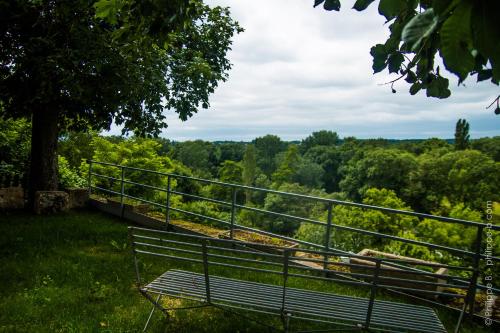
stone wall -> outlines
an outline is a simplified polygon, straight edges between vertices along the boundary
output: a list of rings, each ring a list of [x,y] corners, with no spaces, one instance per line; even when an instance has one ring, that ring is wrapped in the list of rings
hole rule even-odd
[[[68,193],[61,191],[37,191],[35,194],[34,210],[36,214],[47,214],[65,211],[69,210],[69,197]]]
[[[22,187],[9,187],[5,188],[0,188],[0,210],[22,209],[25,205],[24,195],[24,191]]]

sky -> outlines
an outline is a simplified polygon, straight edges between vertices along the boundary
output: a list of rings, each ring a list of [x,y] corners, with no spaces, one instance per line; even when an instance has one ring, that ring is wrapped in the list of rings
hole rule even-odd
[[[378,43],[385,43],[389,30],[374,3],[366,11],[359,13],[351,8],[354,1],[343,1],[341,12],[328,12],[319,7],[313,9],[311,0],[209,0],[207,4],[231,7],[232,16],[246,31],[234,37],[232,49],[228,56],[233,65],[228,81],[221,84],[210,98],[210,109],[203,109],[186,122],[181,122],[173,111],[166,112],[169,127],[162,133],[163,137],[178,141],[200,139],[212,141],[222,140],[247,141],[268,134],[275,134],[286,140],[300,140],[321,129],[336,131],[341,137],[409,139],[414,138],[421,139],[430,137],[453,138],[456,120],[464,117],[470,124],[470,133],[473,138],[499,135],[500,116],[494,116],[493,108],[485,109],[500,92],[498,87],[488,82],[476,83],[475,78],[468,79],[463,86],[457,86],[457,78],[449,74],[452,97],[442,100],[426,97],[424,91],[412,97],[408,92],[409,85],[401,79],[394,86],[398,93],[393,94],[389,86],[381,84],[393,78],[385,72],[373,75],[370,47]]]

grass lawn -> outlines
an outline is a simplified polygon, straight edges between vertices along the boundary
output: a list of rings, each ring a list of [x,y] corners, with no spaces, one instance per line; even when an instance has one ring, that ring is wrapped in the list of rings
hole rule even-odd
[[[83,210],[52,216],[36,216],[26,213],[0,213],[0,332],[140,332],[152,306],[135,290],[133,261],[128,245],[126,224],[117,219],[98,212]],[[174,312],[168,322],[158,313],[154,315],[149,332],[258,332],[267,331],[264,327],[250,321],[242,319],[216,309],[208,308],[200,310]],[[440,312],[440,316],[450,330],[456,318],[455,314]],[[491,332],[475,324],[467,323],[461,332]],[[258,318],[270,324],[280,325],[278,318],[263,315]],[[159,272],[167,269],[169,264],[157,268]]]

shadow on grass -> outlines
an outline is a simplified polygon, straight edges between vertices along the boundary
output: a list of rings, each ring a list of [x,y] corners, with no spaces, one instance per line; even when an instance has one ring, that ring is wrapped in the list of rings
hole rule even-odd
[[[116,218],[95,211],[81,210],[53,216],[37,216],[26,213],[1,213],[0,218],[0,289],[0,332],[136,332],[141,331],[152,305],[135,290],[135,275],[128,240],[126,224]],[[263,332],[272,331],[256,323],[214,308],[206,308],[196,310],[176,311],[168,321],[158,312],[154,314],[149,332]],[[355,296],[365,296],[365,291],[333,285],[327,287],[323,284],[307,286],[312,289],[345,293]],[[269,325],[280,327],[280,318],[264,315],[254,315],[244,311],[240,314],[251,316]],[[150,266],[151,276],[161,273],[170,267],[164,260],[161,264]],[[297,322],[292,322],[292,328],[320,329],[324,326]],[[462,332],[493,332],[468,323]],[[443,312],[439,315],[447,324],[456,321],[456,315]],[[263,277],[263,282],[274,282],[272,277]],[[185,303],[177,300],[165,299],[164,302]],[[290,286],[300,287],[300,281],[292,282]]]

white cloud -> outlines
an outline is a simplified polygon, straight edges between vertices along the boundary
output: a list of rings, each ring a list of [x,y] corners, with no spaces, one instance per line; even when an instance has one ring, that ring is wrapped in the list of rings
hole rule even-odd
[[[388,33],[384,20],[377,12],[376,6],[372,5],[366,12],[359,13],[351,9],[344,0],[341,12],[327,12],[320,8],[312,9],[313,0],[210,0],[208,4],[230,6],[233,17],[240,22],[245,31],[234,38],[233,50],[229,54],[233,67],[228,81],[221,84],[211,99],[211,109],[201,111],[186,122],[180,122],[172,111],[167,114],[168,127],[163,136],[176,140],[198,139],[217,140],[249,140],[268,133],[276,134],[287,140],[300,139],[316,130],[327,129],[336,131],[342,136],[402,138],[422,138],[431,136],[452,137],[457,118],[467,118],[471,124],[471,133],[475,136],[500,135],[497,129],[500,118],[485,108],[498,93],[498,89],[487,83],[476,84],[472,79],[465,87],[454,87],[452,98],[440,100],[425,97],[424,92],[412,97],[408,92],[408,85],[404,82],[398,82],[395,87],[398,92],[392,95],[390,87],[379,85],[391,79],[385,74],[372,75],[370,47],[377,43],[384,42]],[[457,79],[450,77],[450,85],[454,85]]]

